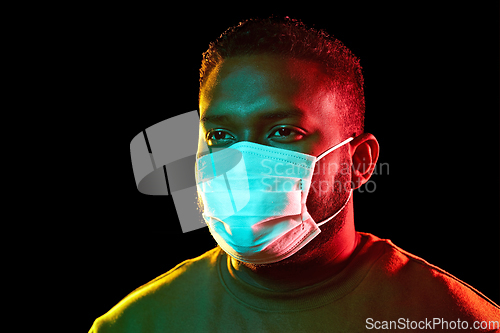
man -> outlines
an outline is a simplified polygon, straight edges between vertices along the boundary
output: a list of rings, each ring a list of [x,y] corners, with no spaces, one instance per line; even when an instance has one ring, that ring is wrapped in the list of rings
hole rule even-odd
[[[219,246],[197,258],[185,261],[168,272],[131,293],[106,314],[96,320],[90,332],[356,332],[368,329],[427,329],[431,330],[468,329],[494,331],[499,329],[500,308],[478,291],[444,271],[376,236],[355,231],[352,191],[368,181],[378,157],[379,146],[374,136],[363,132],[364,111],[363,80],[359,61],[341,42],[321,31],[306,28],[301,22],[287,19],[247,20],[225,32],[204,54],[201,70],[199,99],[200,133],[196,172],[200,206],[211,232]]]

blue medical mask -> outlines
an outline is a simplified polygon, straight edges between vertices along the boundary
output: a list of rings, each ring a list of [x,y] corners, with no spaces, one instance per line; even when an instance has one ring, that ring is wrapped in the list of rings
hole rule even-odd
[[[212,235],[223,250],[237,260],[254,264],[264,264],[278,262],[291,256],[300,250],[320,233],[319,226],[331,220],[345,207],[350,198],[352,190],[343,206],[335,214],[317,224],[308,213],[306,203],[316,162],[326,155],[354,139],[351,137],[326,151],[318,157],[289,150],[267,146],[245,141],[237,143],[227,148],[197,158],[196,167],[197,190],[203,202],[204,208],[203,216]]]

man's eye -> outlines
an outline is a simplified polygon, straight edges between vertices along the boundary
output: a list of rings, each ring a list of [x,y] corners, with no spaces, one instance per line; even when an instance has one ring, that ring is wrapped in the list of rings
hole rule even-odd
[[[282,127],[275,130],[274,129],[269,137],[269,138],[283,142],[291,142],[296,141],[302,139],[303,135],[303,134],[298,131],[288,127]]]
[[[212,131],[207,134],[207,142],[209,146],[221,145],[225,144],[234,139],[235,138],[231,134],[226,131],[220,130],[214,130],[216,131]]]

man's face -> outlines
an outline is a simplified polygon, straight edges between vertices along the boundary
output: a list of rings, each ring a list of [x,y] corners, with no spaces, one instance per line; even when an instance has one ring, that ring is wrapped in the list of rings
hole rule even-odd
[[[267,55],[248,56],[229,58],[211,72],[200,92],[200,143],[204,140],[207,145],[213,148],[224,148],[240,141],[249,141],[260,144],[299,152],[317,156],[329,148],[345,140],[335,103],[335,92],[331,87],[327,78],[316,63],[294,59],[282,59]],[[329,154],[317,163],[307,201],[308,210],[315,221],[319,222],[336,212],[346,200],[350,187],[350,159],[349,150],[347,145]],[[198,149],[198,154],[202,154],[202,144]]]

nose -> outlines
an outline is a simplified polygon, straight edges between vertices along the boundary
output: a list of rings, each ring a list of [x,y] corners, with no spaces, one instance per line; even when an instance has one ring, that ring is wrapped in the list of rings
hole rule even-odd
[[[265,128],[261,125],[250,126],[252,124],[248,124],[248,125],[241,129],[237,139],[238,142],[242,141],[246,141],[255,143],[268,146],[271,146],[266,133],[265,132]]]
[[[262,138],[258,135],[254,129],[248,127],[241,129],[241,133],[238,138],[238,141],[247,141],[256,143],[260,144],[264,144]]]

